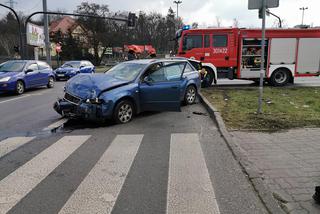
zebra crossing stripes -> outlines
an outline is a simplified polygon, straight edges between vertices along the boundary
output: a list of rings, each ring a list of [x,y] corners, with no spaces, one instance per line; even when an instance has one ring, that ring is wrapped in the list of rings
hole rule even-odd
[[[60,164],[71,154],[78,148],[86,141],[88,140],[90,136],[65,136],[29,161],[12,173],[0,181],[0,213],[3,214],[7,212],[25,196]]]
[[[13,151],[14,150],[27,143],[34,139],[34,137],[11,137],[13,138],[8,138],[0,142],[0,158]]]
[[[167,202],[167,214],[184,213],[195,213],[218,214],[219,210],[215,196],[215,195],[201,147],[198,134],[192,134],[183,133],[179,134],[171,134],[170,150],[169,171]]]
[[[111,213],[118,198],[120,191],[124,188],[127,177],[138,152],[143,139],[145,135],[117,135],[105,151],[101,151],[100,155],[97,158],[98,162],[90,166],[85,177],[81,179],[72,192],[64,199],[60,202],[60,205],[55,210],[61,214],[84,213]],[[168,214],[177,213],[198,213],[219,214],[219,210],[212,183],[210,179],[204,156],[202,151],[198,134],[194,133],[181,133],[179,134],[171,134],[169,160],[165,162],[169,165],[167,189],[166,202],[163,207]],[[30,197],[30,192],[39,189],[39,184],[62,163],[75,151],[91,137],[88,134],[83,136],[66,136],[57,141],[0,181],[0,214],[6,213],[18,205],[28,206],[27,204],[19,203],[24,197]],[[16,148],[24,143],[31,141],[31,138],[13,138],[1,142],[0,146],[5,145],[9,148]],[[31,208],[38,205],[32,204]],[[84,146],[91,146],[91,144],[87,144]],[[36,201],[35,197],[32,201]]]
[[[61,214],[84,213],[111,213],[113,207],[124,182],[139,148],[143,135],[118,135],[107,150],[102,156],[98,162],[73,194],[59,213]]]

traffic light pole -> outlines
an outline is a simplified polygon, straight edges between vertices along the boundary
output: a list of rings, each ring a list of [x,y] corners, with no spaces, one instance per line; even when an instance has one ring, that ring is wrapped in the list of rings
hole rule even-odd
[[[19,38],[19,48],[21,57],[24,58],[23,42],[22,29],[21,23],[19,18],[17,14],[13,8],[12,10],[12,8],[0,3],[0,6],[4,7],[10,10],[14,15],[16,19],[18,24]]]
[[[262,11],[262,32],[261,51],[261,59],[260,76],[259,93],[258,104],[258,108],[257,113],[260,114],[262,113],[262,107],[263,91],[263,87],[265,72],[265,36],[266,28],[265,30],[266,20],[266,0],[263,0]]]
[[[45,42],[46,58],[47,63],[50,65],[51,65],[51,58],[50,45],[51,47],[49,40],[49,32],[48,19],[48,15],[46,14],[44,14],[44,28]],[[47,12],[47,0],[43,0],[43,11],[46,12]]]

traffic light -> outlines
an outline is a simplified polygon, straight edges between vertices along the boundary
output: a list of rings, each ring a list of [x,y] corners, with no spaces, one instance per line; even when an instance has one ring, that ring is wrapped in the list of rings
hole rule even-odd
[[[131,11],[128,16],[128,27],[134,27],[135,26],[136,18],[135,13],[131,13]]]
[[[263,10],[261,9],[259,9],[259,19],[262,19],[263,17]]]
[[[19,48],[20,47],[16,45],[15,47],[14,45],[14,51],[15,53],[19,53],[20,52]]]

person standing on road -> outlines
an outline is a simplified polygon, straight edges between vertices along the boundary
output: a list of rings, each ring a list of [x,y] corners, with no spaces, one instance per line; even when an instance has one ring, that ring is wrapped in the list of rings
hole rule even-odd
[[[128,53],[128,61],[133,60],[137,59],[136,58],[136,53],[135,55],[134,51],[130,50]]]

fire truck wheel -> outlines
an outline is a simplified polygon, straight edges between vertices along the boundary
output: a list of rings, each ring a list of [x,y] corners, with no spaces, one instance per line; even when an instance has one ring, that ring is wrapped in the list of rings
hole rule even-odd
[[[272,75],[270,79],[271,84],[274,86],[284,86],[289,82],[290,78],[290,74],[288,70],[280,68],[281,69],[277,69]]]
[[[210,68],[204,67],[204,68],[207,72],[207,74],[202,81],[201,87],[203,88],[210,87],[212,85],[214,78],[214,73]]]

